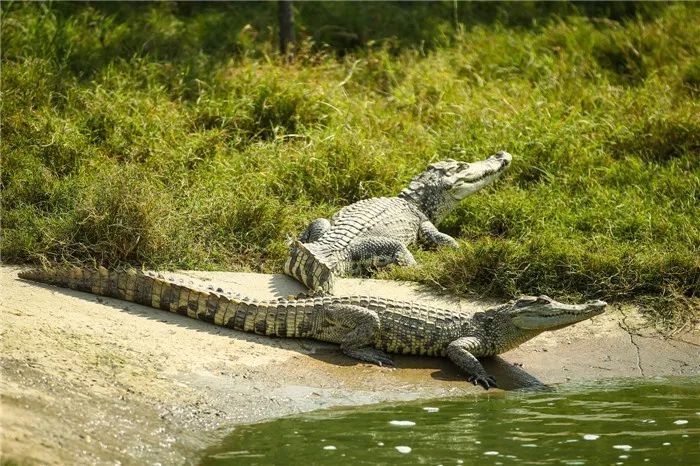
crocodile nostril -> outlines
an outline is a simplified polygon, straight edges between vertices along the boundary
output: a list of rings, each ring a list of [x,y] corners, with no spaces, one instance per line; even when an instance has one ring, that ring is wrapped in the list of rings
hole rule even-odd
[[[502,161],[506,165],[510,163],[512,159],[512,155],[509,153],[505,151],[500,151],[495,154],[495,158]]]

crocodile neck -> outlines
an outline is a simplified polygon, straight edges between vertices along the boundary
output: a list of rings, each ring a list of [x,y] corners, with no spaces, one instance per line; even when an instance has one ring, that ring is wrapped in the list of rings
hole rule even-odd
[[[405,201],[419,212],[430,220],[435,225],[439,224],[454,208],[458,201],[445,193],[436,188],[434,189],[426,188],[419,191],[406,187],[397,197]]]

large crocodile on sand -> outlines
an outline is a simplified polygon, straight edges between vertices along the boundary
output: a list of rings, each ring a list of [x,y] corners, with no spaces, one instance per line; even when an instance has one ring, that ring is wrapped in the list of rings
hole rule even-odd
[[[452,160],[441,161],[430,165],[427,170],[414,178],[409,185],[396,197],[381,197],[362,200],[343,208],[329,220],[322,218],[314,220],[290,247],[289,255],[284,268],[285,273],[300,281],[313,291],[331,293],[333,289],[334,275],[355,275],[362,270],[380,268],[390,264],[414,265],[416,261],[407,246],[417,242],[430,246],[445,246],[458,247],[455,239],[435,228],[457,204],[462,199],[494,181],[510,164],[512,157],[509,153],[501,151],[484,160],[471,163]]]
[[[343,353],[350,357],[382,366],[394,364],[386,352],[447,357],[467,373],[467,380],[487,389],[496,386],[494,378],[487,373],[477,358],[497,355],[513,348],[545,331],[559,329],[590,318],[605,311],[606,302],[598,301],[577,305],[562,304],[545,296],[526,297],[480,312],[470,314],[404,301],[362,296],[324,296],[294,299],[277,299],[260,301],[226,293],[221,290],[207,290],[149,272],[145,274],[137,270],[113,271],[73,267],[61,267],[52,269],[39,269],[20,272],[19,277],[137,303],[242,331],[270,336],[306,338],[339,344]]]

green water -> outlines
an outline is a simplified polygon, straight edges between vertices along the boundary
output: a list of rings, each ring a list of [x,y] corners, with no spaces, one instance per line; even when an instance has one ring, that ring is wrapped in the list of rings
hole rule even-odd
[[[502,465],[514,464],[617,465],[674,465],[700,465],[700,377],[608,381],[587,385],[555,387],[551,392],[491,392],[467,398],[396,404],[387,404],[351,409],[321,411],[254,425],[240,426],[221,445],[206,452],[202,465],[305,464],[412,464],[453,465],[457,464]]]

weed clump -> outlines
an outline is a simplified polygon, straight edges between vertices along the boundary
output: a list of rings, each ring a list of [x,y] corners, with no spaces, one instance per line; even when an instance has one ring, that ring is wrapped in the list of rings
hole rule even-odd
[[[683,76],[683,82],[691,94],[695,96],[700,95],[700,60],[697,59],[688,65],[684,71]]]
[[[210,97],[204,104],[195,106],[193,118],[194,127],[206,130],[219,129],[225,132],[227,140],[241,145],[259,140],[267,141],[304,132],[309,126],[322,125],[328,116],[328,108],[324,108],[320,102],[319,98],[300,86],[288,85],[282,77],[273,75],[272,79],[260,81],[250,76],[242,77],[246,81],[233,84],[224,94]]]
[[[645,161],[657,163],[667,163],[675,159],[687,159],[687,164],[695,168],[700,167],[700,160],[690,154],[697,154],[700,149],[700,118],[681,121],[671,119],[655,120],[646,121],[629,133],[624,135],[620,140],[614,142],[612,148],[618,156],[633,154]]]

